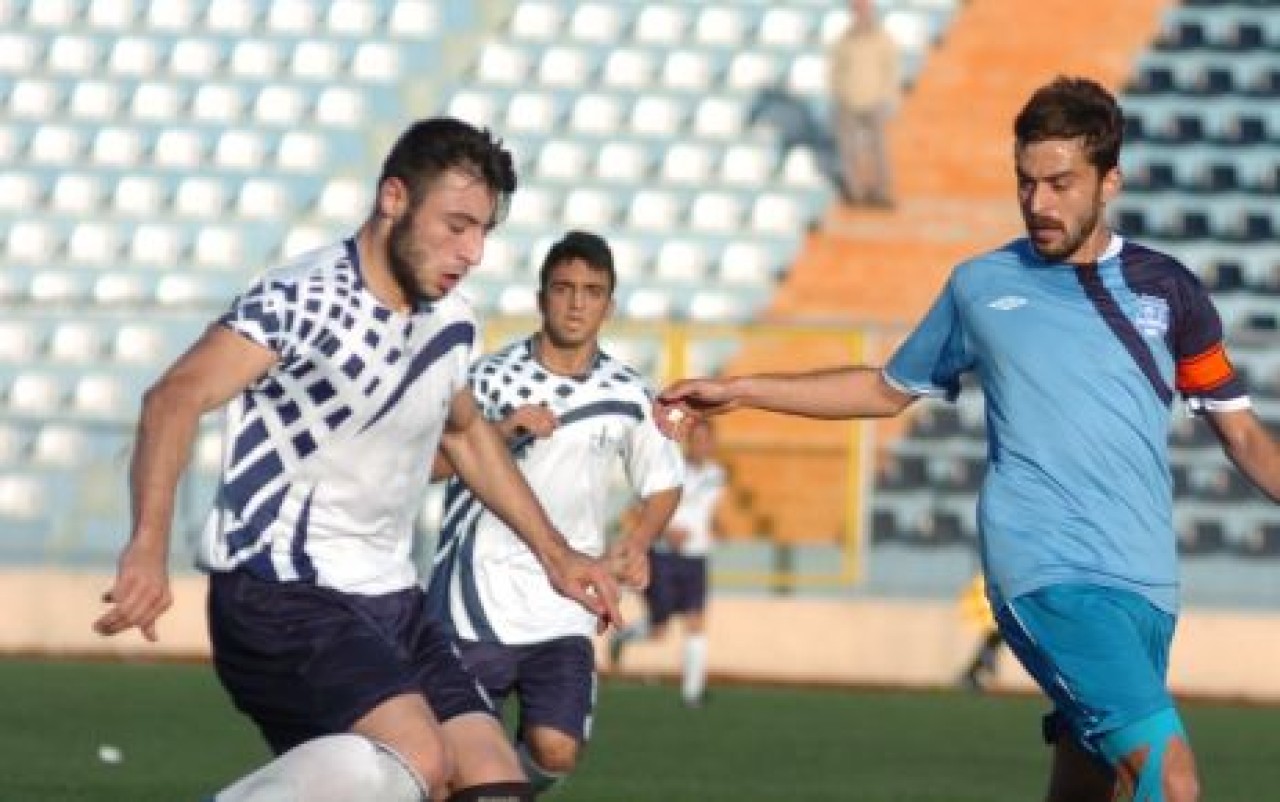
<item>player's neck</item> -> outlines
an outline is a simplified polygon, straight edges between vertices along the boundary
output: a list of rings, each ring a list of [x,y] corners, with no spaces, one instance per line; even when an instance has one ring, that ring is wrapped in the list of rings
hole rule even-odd
[[[386,255],[387,251],[385,241],[374,222],[370,221],[360,228],[355,238],[359,258],[361,278],[370,294],[379,302],[393,311],[406,313],[411,310],[411,305],[403,289],[393,276]]]
[[[594,363],[598,349],[594,340],[577,346],[556,345],[544,332],[540,332],[533,337],[532,348],[535,359],[545,368],[555,374],[565,376],[582,376],[589,372]]]

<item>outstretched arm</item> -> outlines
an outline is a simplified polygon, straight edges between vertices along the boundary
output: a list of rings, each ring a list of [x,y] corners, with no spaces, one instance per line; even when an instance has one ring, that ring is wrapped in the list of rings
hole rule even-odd
[[[888,383],[878,367],[847,366],[799,373],[765,374],[709,379],[696,379],[677,382],[659,395],[656,419],[669,435],[678,429],[686,414],[714,415],[749,408],[818,419],[838,419],[888,417],[898,414],[914,400],[915,396],[902,392]]]
[[[633,525],[610,546],[608,560],[614,573],[628,585],[642,591],[649,584],[650,572],[648,550],[656,539],[667,527],[678,505],[683,489],[677,486],[653,493],[640,501],[635,510]]]
[[[1244,475],[1274,502],[1280,503],[1280,445],[1250,408],[1225,411],[1209,411],[1208,417],[1226,455]]]
[[[573,599],[601,618],[602,624],[621,623],[617,602],[617,584],[600,562],[572,550],[553,525],[514,462],[499,431],[482,416],[468,387],[456,394],[451,404],[450,417],[440,445],[443,456],[480,501],[522,539],[543,565],[553,586],[562,594]]]
[[[167,568],[170,532],[177,484],[187,462],[201,415],[226,403],[269,370],[277,358],[275,353],[220,325],[212,326],[144,395],[130,470],[133,521],[130,540],[120,556],[115,584],[103,597],[111,606],[93,625],[98,633],[110,636],[137,626],[149,640],[156,640],[155,622],[171,605]]]

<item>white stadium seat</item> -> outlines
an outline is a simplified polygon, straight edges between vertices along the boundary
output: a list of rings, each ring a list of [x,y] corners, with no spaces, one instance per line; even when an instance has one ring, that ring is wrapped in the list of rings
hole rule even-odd
[[[71,406],[75,412],[95,417],[117,417],[125,411],[127,394],[117,377],[104,374],[91,374],[82,377],[77,381],[73,391]]]
[[[10,384],[8,398],[8,406],[15,411],[32,412],[46,414],[57,409],[62,404],[63,390],[53,377],[39,372],[25,372],[17,375]]]
[[[221,226],[209,226],[201,229],[196,237],[193,249],[193,256],[196,264],[203,267],[224,268],[239,267],[243,256],[243,248],[239,232],[232,228]]]
[[[367,0],[335,0],[329,8],[326,22],[329,30],[337,34],[353,36],[367,36],[373,32],[377,19],[377,13],[372,3]]]
[[[649,171],[648,159],[643,148],[633,143],[625,142],[609,142],[601,147],[596,163],[595,175],[603,180],[636,181],[644,178]]]
[[[113,46],[108,58],[108,71],[115,74],[142,77],[150,76],[156,71],[159,60],[154,42],[144,38],[133,36],[127,36],[118,40]]]
[[[11,363],[22,363],[30,361],[35,357],[39,344],[39,338],[33,325],[27,321],[11,319],[9,320],[0,320],[0,362]]]
[[[120,93],[117,85],[101,81],[79,81],[73,90],[69,104],[69,109],[72,116],[82,119],[95,120],[109,119],[116,115],[120,104]]]
[[[93,221],[77,223],[72,230],[67,246],[68,256],[74,262],[106,265],[112,263],[118,255],[120,247],[119,235],[115,227],[109,223]]]
[[[602,94],[584,94],[575,101],[571,114],[570,124],[574,130],[593,134],[606,135],[616,133],[622,120],[619,102],[615,97]]]
[[[145,223],[138,226],[131,241],[129,255],[131,260],[138,263],[155,265],[163,268],[174,267],[180,254],[181,246],[179,232],[172,226],[161,223]]]
[[[289,196],[279,182],[268,178],[250,178],[241,185],[236,202],[237,213],[245,217],[257,219],[274,219],[284,217],[290,213]]]
[[[701,137],[721,139],[735,139],[741,136],[744,129],[745,113],[742,103],[732,98],[712,96],[700,101],[694,114],[693,127],[694,133]]]
[[[137,9],[133,0],[92,0],[88,9],[87,18],[90,25],[96,28],[110,30],[125,30],[131,27],[137,17]]]
[[[304,225],[291,228],[285,238],[281,248],[281,256],[286,260],[303,254],[327,244],[333,240],[328,230],[316,226]]]
[[[0,173],[0,209],[21,212],[28,212],[40,201],[41,189],[36,179],[31,176],[18,173]]]
[[[31,160],[39,164],[60,165],[74,164],[79,161],[79,156],[84,146],[78,130],[62,125],[50,124],[37,128],[29,146]]]
[[[218,68],[221,56],[217,45],[212,40],[192,38],[186,38],[175,43],[169,55],[169,69],[176,75],[193,78],[204,78],[213,74]]]
[[[388,16],[388,29],[393,36],[414,39],[426,38],[437,33],[440,25],[437,4],[424,0],[398,0]]]
[[[602,80],[605,85],[618,88],[639,89],[648,87],[653,81],[654,66],[652,56],[646,52],[630,48],[616,49],[606,58],[603,68]]]
[[[160,82],[143,82],[138,85],[133,94],[130,106],[130,113],[134,118],[142,120],[164,121],[177,119],[181,104],[181,96],[177,87],[172,84]]]
[[[513,130],[535,132],[551,131],[556,125],[554,102],[551,97],[543,93],[527,92],[519,92],[510,100],[506,117],[506,126]]]
[[[363,103],[358,93],[346,87],[332,86],[323,90],[316,101],[315,116],[317,121],[325,125],[341,127],[353,127],[363,122]]]
[[[546,50],[539,63],[538,76],[539,82],[547,86],[570,87],[577,87],[589,78],[587,56],[580,48],[557,46]]]
[[[749,51],[745,51],[734,56],[728,69],[727,82],[731,89],[747,92],[758,90],[771,85],[778,79],[778,66],[776,60],[768,54]]]
[[[568,227],[593,229],[609,227],[613,222],[616,215],[613,192],[603,190],[580,188],[572,190],[567,196],[561,215],[562,222]]]
[[[217,0],[208,4],[205,17],[206,24],[210,30],[228,33],[241,33],[251,30],[255,23],[256,14],[255,5],[249,0]]]
[[[742,12],[736,7],[722,5],[706,7],[699,14],[696,25],[695,38],[700,43],[710,45],[739,46],[743,43],[745,26],[742,18]]]
[[[266,25],[267,29],[276,33],[299,35],[307,35],[313,31],[315,24],[315,4],[306,0],[276,0],[270,4],[267,16]]]
[[[357,48],[352,60],[351,72],[358,80],[372,82],[391,82],[399,77],[399,51],[396,45],[385,42],[363,42]]]
[[[711,154],[705,146],[689,143],[675,143],[667,149],[662,168],[662,176],[665,180],[676,183],[699,184],[707,180],[711,172]]]
[[[757,244],[739,241],[728,244],[720,256],[718,271],[720,280],[724,283],[738,285],[765,286],[772,280],[767,249]]]
[[[97,176],[82,174],[68,173],[60,176],[55,180],[50,197],[50,205],[54,210],[75,214],[83,214],[99,207],[104,192],[101,181]]]
[[[675,225],[680,209],[678,202],[670,193],[652,189],[642,189],[633,196],[628,217],[629,224],[635,228],[651,231],[663,231],[672,229]]]
[[[35,520],[47,515],[47,501],[44,483],[34,476],[15,474],[11,475],[0,475],[0,516],[8,518],[24,520]]]
[[[538,156],[537,167],[538,175],[546,178],[568,180],[580,179],[587,172],[588,154],[582,145],[572,140],[552,140],[544,144]]]
[[[333,44],[323,40],[312,39],[299,42],[295,47],[291,60],[291,69],[294,75],[302,78],[318,80],[329,80],[336,76],[340,67],[339,52]]]
[[[94,138],[92,150],[93,160],[96,164],[115,167],[131,167],[138,164],[143,154],[143,147],[140,133],[137,129],[121,127],[112,127],[100,130]]]
[[[802,212],[796,201],[789,196],[773,193],[766,193],[756,198],[753,204],[751,215],[751,227],[756,231],[774,234],[789,234],[802,230],[804,223]]]
[[[556,37],[562,24],[561,11],[555,4],[538,0],[525,0],[517,5],[510,24],[510,33],[513,38],[534,41],[549,41]]]
[[[638,41],[651,44],[674,44],[680,41],[688,24],[688,18],[682,8],[663,4],[646,5],[638,16],[635,26],[635,37]]]
[[[33,78],[23,78],[15,83],[10,93],[8,104],[9,110],[15,117],[42,120],[54,116],[54,112],[60,103],[60,92],[57,84],[51,81]]]
[[[49,46],[46,59],[49,68],[52,72],[73,75],[82,75],[94,73],[99,57],[96,40],[81,36],[66,34],[54,37]]]
[[[534,227],[546,225],[551,222],[554,212],[554,200],[548,191],[536,186],[523,187],[513,196],[508,218],[511,223]]]
[[[191,217],[214,218],[221,216],[226,206],[226,194],[221,182],[214,178],[196,176],[182,179],[178,185],[174,198],[174,209],[178,214]]]
[[[794,93],[816,97],[824,97],[827,91],[827,68],[825,56],[820,54],[805,53],[796,57],[792,63],[788,75],[788,86]]]
[[[243,102],[238,88],[228,84],[205,84],[196,89],[191,108],[192,115],[197,121],[226,124],[239,121]]]
[[[6,241],[6,253],[12,259],[37,263],[48,261],[57,247],[57,238],[51,227],[45,223],[29,220],[20,220],[9,225]]]
[[[245,129],[235,129],[221,133],[214,148],[213,161],[219,167],[236,170],[256,170],[262,166],[265,156],[265,146],[261,135],[256,131]]]
[[[491,42],[485,44],[480,56],[477,72],[479,80],[483,83],[512,86],[526,83],[529,76],[528,58],[522,50],[503,44]]]
[[[104,344],[101,332],[93,325],[78,321],[61,322],[55,329],[50,339],[49,354],[52,359],[63,362],[88,362],[96,360],[101,356]]]
[[[262,40],[248,39],[239,42],[232,48],[229,61],[229,69],[232,74],[241,77],[260,79],[267,79],[276,74],[279,66],[279,54],[274,43]]]
[[[691,204],[689,223],[695,230],[711,232],[735,232],[739,228],[742,212],[741,203],[736,196],[724,192],[708,191],[699,194]]]
[[[306,109],[306,101],[301,92],[294,86],[282,85],[267,85],[260,90],[254,102],[253,115],[257,122],[272,126],[294,126],[303,119]]]
[[[143,277],[135,273],[111,273],[99,277],[94,283],[91,294],[94,302],[104,305],[113,305],[136,304],[143,301],[147,296],[147,291]]]
[[[80,427],[64,424],[48,424],[40,428],[32,445],[32,461],[40,465],[63,467],[71,467],[83,462],[88,446],[86,435]]]
[[[146,364],[158,362],[166,351],[166,339],[159,329],[144,323],[129,323],[120,327],[113,339],[111,351],[113,359],[121,363]]]
[[[469,91],[463,90],[453,95],[448,104],[448,111],[449,115],[482,127],[491,127],[495,119],[495,101],[492,96],[483,92]]]
[[[309,131],[289,131],[281,137],[276,154],[276,163],[281,169],[302,172],[310,172],[319,168],[326,158],[326,148],[324,140],[319,136]]]
[[[203,159],[204,146],[200,137],[196,132],[188,130],[167,130],[158,135],[153,151],[153,158],[156,164],[167,167],[197,167]]]
[[[668,55],[663,67],[663,83],[670,88],[692,91],[705,91],[710,85],[712,78],[711,64],[705,53],[689,50],[677,50]]]
[[[576,39],[604,44],[612,44],[620,38],[622,22],[618,6],[595,2],[589,2],[578,6],[573,13],[570,26],[572,36]]]
[[[721,167],[721,177],[728,183],[744,185],[762,185],[768,180],[773,168],[773,156],[760,145],[752,144],[735,144],[726,149]]]
[[[654,263],[654,273],[657,278],[668,281],[681,282],[701,282],[705,280],[708,264],[708,257],[705,249],[697,243],[685,240],[673,240],[667,242],[660,248]]]
[[[669,96],[647,95],[639,98],[633,107],[630,124],[633,131],[645,134],[668,137],[674,135],[680,127],[682,114],[680,104]]]
[[[64,29],[70,27],[77,12],[76,3],[71,0],[32,0],[29,4],[27,21],[31,26],[39,28]]]
[[[194,10],[190,0],[150,0],[147,18],[148,25],[153,28],[177,32],[190,30],[194,23]]]
[[[321,218],[337,221],[353,221],[368,213],[370,201],[363,182],[351,177],[340,177],[329,180],[325,185],[318,199],[316,211]]]
[[[649,320],[664,319],[670,316],[672,305],[670,297],[663,291],[653,288],[642,287],[634,291],[625,299],[625,312],[628,317],[643,320]]]
[[[776,5],[765,10],[759,26],[759,41],[768,46],[790,49],[799,49],[805,44],[808,30],[808,14],[804,11],[780,5]]]

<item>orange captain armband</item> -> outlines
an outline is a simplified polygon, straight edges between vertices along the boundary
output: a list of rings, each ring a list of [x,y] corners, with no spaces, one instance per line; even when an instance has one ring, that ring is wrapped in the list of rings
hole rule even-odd
[[[1204,352],[1178,361],[1176,375],[1177,390],[1185,394],[1204,393],[1223,385],[1235,375],[1235,370],[1222,343],[1218,342]]]

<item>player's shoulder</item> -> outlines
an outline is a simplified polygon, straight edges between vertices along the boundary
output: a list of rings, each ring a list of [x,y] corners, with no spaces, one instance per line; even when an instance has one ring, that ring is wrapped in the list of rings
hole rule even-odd
[[[619,394],[633,395],[647,399],[653,395],[646,378],[638,371],[626,363],[614,357],[604,350],[599,350],[593,372],[599,381],[609,384]]]
[[[953,284],[961,284],[985,278],[1002,269],[1016,269],[1024,265],[1028,260],[1029,247],[1024,237],[1004,243],[1000,246],[964,259],[953,267],[950,279]]]
[[[1197,275],[1181,261],[1168,253],[1125,239],[1118,250],[1117,256],[1128,279],[1135,283],[1145,283],[1153,281],[1170,281],[1183,285],[1199,289],[1203,285]]]
[[[262,280],[266,283],[277,286],[292,286],[313,285],[349,273],[354,277],[355,268],[354,263],[353,244],[348,241],[337,241],[299,254],[266,269],[262,274]]]

